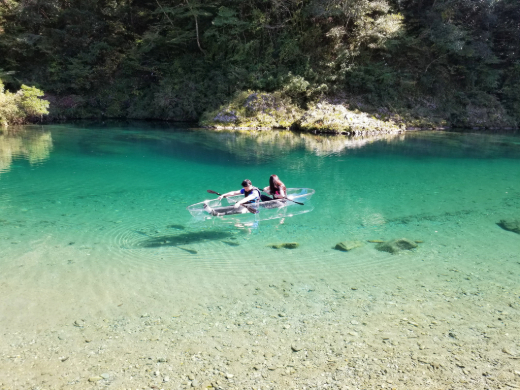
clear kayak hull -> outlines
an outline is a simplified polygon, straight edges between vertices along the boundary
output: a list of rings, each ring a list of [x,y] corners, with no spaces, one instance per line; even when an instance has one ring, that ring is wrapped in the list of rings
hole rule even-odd
[[[247,209],[243,207],[235,208],[232,206],[238,201],[243,199],[243,195],[232,196],[221,200],[215,199],[205,201],[188,206],[187,209],[194,218],[201,220],[215,219],[216,218],[233,222],[259,221],[290,217],[312,211],[313,207],[311,202],[311,198],[315,191],[308,188],[287,188],[287,199],[280,199],[268,201],[263,201],[250,204],[247,204]],[[206,203],[208,208],[203,207]]]

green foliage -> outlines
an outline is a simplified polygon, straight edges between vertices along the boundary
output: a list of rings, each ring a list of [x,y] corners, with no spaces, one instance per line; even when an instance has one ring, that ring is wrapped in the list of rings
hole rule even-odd
[[[0,127],[7,127],[11,123],[15,122],[20,116],[20,111],[17,102],[17,95],[4,90],[4,84],[0,81]]]
[[[518,65],[520,59],[520,3],[516,0],[413,0],[407,1],[381,0],[146,0],[135,2],[116,0],[23,2],[14,0],[3,0],[0,5],[0,72],[10,90],[20,89],[21,84],[41,86],[52,100],[51,117],[85,117],[96,116],[198,120],[205,110],[213,110],[229,101],[240,91],[251,90],[278,92],[303,108],[325,98],[344,98],[360,106],[385,108],[420,115],[430,114],[450,118],[464,118],[486,99],[497,113],[505,107],[510,118],[520,121],[520,101]]]
[[[34,87],[22,86],[21,90],[15,93],[10,92],[5,90],[4,85],[0,79],[0,126],[4,127],[14,123],[23,123],[28,117],[48,114],[49,102],[39,98],[44,95],[42,91]]]
[[[49,102],[43,99],[39,99],[45,94],[40,90],[34,87],[29,87],[23,84],[19,93],[20,94],[19,103],[20,109],[24,112],[26,116],[39,116],[48,114]]]

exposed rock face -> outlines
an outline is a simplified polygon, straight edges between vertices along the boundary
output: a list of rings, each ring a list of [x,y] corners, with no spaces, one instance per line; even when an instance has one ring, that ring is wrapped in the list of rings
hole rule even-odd
[[[416,243],[410,240],[403,238],[397,239],[392,240],[376,245],[376,249],[380,251],[385,251],[394,254],[398,253],[404,250],[409,250],[419,247]]]
[[[363,247],[364,243],[360,241],[344,241],[337,244],[336,245],[334,249],[347,252],[352,250],[356,248]]]
[[[283,97],[278,93],[270,93],[247,91],[239,94],[227,105],[220,108],[216,111],[205,114],[200,124],[208,127],[241,129],[288,128],[301,116],[302,111],[290,102],[288,98]]]
[[[400,132],[400,127],[392,121],[383,121],[366,113],[362,113],[358,111],[352,111],[340,104],[331,104],[326,102],[322,102],[310,107],[304,114],[294,125],[301,130],[314,130],[338,133],[348,132],[354,134],[362,134],[374,131],[382,133]]]
[[[369,114],[347,109],[345,105],[322,102],[310,107],[306,112],[302,110],[292,103],[290,99],[279,93],[271,93],[248,91],[239,94],[228,104],[213,112],[205,114],[201,122],[202,126],[213,127],[219,129],[227,128],[234,129],[258,129],[289,128],[306,131],[314,131],[355,135],[390,133],[397,133],[402,130],[398,124],[386,117],[380,119]]]
[[[236,114],[236,110],[223,110],[219,112],[218,112],[214,118],[212,119],[216,122],[230,124],[236,123],[239,119],[239,118]]]
[[[501,221],[497,223],[498,227],[499,225],[502,229],[514,232],[518,234],[520,234],[520,219],[502,219]]]

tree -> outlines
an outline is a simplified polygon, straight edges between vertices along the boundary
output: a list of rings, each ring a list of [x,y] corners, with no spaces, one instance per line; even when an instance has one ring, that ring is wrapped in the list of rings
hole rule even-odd
[[[29,87],[25,85],[15,94],[5,90],[4,85],[0,79],[0,125],[4,127],[14,123],[24,123],[29,117],[46,115],[48,113],[49,102],[43,99],[39,99],[45,94],[42,91],[34,87]]]

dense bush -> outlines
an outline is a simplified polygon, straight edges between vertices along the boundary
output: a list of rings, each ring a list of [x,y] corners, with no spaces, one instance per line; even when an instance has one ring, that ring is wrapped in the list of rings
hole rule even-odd
[[[18,89],[22,83],[41,86],[52,101],[51,114],[55,117],[89,117],[93,116],[198,120],[203,112],[226,104],[237,92],[249,90],[281,93],[303,108],[322,99],[339,99],[361,109],[398,111],[411,115],[438,117],[462,124],[470,123],[473,115],[493,101],[488,118],[500,117],[501,123],[513,123],[520,115],[520,2],[512,0],[231,0],[144,0],[137,2],[117,0],[99,0],[71,2],[62,0],[6,1],[0,2],[0,68],[16,72],[16,78],[5,84],[12,90]]]
[[[36,88],[23,85],[19,91],[15,93],[10,92],[5,90],[4,85],[0,79],[0,127],[7,127],[9,124],[24,123],[29,117],[40,116],[48,113],[49,102],[39,98],[43,96],[43,92]]]

